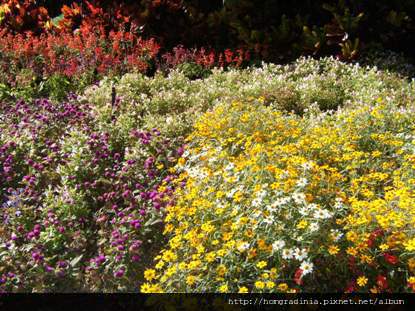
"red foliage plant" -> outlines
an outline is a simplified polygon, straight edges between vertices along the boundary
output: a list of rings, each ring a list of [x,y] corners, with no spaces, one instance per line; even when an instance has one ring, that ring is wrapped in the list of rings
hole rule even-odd
[[[145,40],[130,32],[118,31],[110,31],[107,35],[102,26],[93,27],[85,24],[75,32],[58,34],[46,33],[37,36],[30,32],[14,35],[4,31],[0,32],[0,62],[11,70],[30,69],[40,76],[47,77],[56,73],[71,77],[89,72],[93,72],[104,75],[112,73],[121,74],[128,71],[146,72],[149,62],[158,54],[159,46],[153,39]]]
[[[0,6],[0,28],[7,29],[11,32],[23,32],[29,30],[38,33],[42,31],[50,26],[50,18],[46,8],[37,4],[35,0],[4,0]]]

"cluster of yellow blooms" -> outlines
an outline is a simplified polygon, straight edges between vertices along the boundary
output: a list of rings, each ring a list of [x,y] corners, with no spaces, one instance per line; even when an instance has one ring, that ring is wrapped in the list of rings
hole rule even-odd
[[[177,181],[186,185],[177,189],[175,205],[168,207],[165,219],[165,233],[169,238],[168,244],[155,259],[155,266],[145,272],[146,283],[141,286],[141,292],[241,292],[354,291],[412,291],[415,287],[415,174],[415,113],[413,109],[396,107],[381,100],[355,109],[344,109],[334,113],[311,114],[303,117],[274,111],[262,104],[262,98],[219,105],[212,111],[205,113],[195,125],[194,131],[188,138],[189,146],[176,168],[183,173]]]

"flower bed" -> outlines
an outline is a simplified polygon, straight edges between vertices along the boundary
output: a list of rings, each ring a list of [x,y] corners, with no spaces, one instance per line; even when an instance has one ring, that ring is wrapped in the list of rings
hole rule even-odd
[[[0,253],[2,259],[0,265],[0,290],[5,291],[82,291],[133,290],[137,287],[136,279],[142,270],[148,255],[161,244],[160,223],[163,209],[173,189],[171,182],[174,176],[169,170],[180,152],[170,140],[163,138],[158,130],[142,131],[114,119],[105,125],[97,121],[89,105],[80,103],[73,99],[69,102],[54,104],[47,100],[37,100],[30,104],[20,101],[13,105],[1,104],[0,147],[0,229]]]
[[[347,109],[331,114],[324,113],[310,114],[302,118],[277,112],[263,105],[264,97],[256,101],[234,102],[220,105],[200,118],[188,140],[189,148],[178,163],[181,174],[176,183],[186,182],[186,186],[176,191],[177,202],[167,207],[165,233],[170,241],[156,258],[156,264],[143,275],[149,281],[140,288],[142,292],[313,292],[355,291],[362,292],[413,291],[415,284],[415,252],[414,209],[415,199],[414,106],[398,107],[381,98],[353,110]]]

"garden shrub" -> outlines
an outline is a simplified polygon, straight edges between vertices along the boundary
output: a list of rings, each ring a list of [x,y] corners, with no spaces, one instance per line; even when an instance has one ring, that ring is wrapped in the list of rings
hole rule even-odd
[[[199,119],[189,137],[187,150],[178,161],[177,170],[182,173],[175,183],[186,185],[176,189],[174,204],[167,206],[164,232],[170,240],[155,260],[155,264],[143,274],[148,283],[142,285],[141,292],[398,292],[413,291],[415,287],[415,235],[414,226],[415,168],[414,164],[415,136],[415,110],[413,104],[399,107],[392,101],[383,98],[361,103],[359,107],[344,108],[332,113],[310,112],[304,117],[279,112],[263,105],[264,97],[256,100],[235,101],[218,105]]]

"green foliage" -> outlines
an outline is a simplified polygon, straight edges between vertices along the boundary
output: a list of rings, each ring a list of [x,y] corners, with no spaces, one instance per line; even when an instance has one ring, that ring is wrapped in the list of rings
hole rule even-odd
[[[69,92],[73,90],[74,85],[71,82],[69,78],[61,74],[54,74],[48,78],[42,83],[40,84],[39,89],[39,94],[49,95],[50,98],[57,100],[63,100]]]
[[[186,62],[188,63],[183,63],[178,65],[177,68],[178,71],[182,72],[185,76],[191,80],[205,78],[211,74],[211,70],[208,69],[199,64]]]

